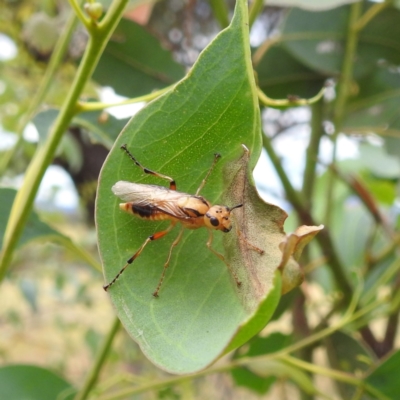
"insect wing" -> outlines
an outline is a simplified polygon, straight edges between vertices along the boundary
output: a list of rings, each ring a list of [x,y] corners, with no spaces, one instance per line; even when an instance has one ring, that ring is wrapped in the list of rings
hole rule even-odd
[[[130,182],[124,181],[119,181],[111,188],[114,194],[121,199],[125,201],[137,203],[143,201],[150,202],[159,197],[161,193],[162,193],[169,189],[159,186],[138,184]]]
[[[173,216],[179,219],[187,219],[188,217],[178,204],[178,202],[184,196],[186,197],[191,195],[180,192],[171,190],[162,186],[142,184],[140,184],[124,181],[118,181],[112,188],[113,193],[121,199],[139,206],[146,206],[150,205],[155,208],[163,212]]]

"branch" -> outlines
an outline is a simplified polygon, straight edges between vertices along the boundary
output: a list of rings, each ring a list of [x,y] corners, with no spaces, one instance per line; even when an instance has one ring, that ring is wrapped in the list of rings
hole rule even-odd
[[[340,131],[345,113],[345,110],[353,73],[353,67],[356,54],[358,39],[358,31],[354,28],[361,12],[362,6],[362,2],[357,2],[351,5],[348,26],[347,39],[345,51],[340,78],[339,77],[337,98],[334,107],[334,116],[333,120],[335,131],[332,137],[333,143],[332,159],[331,163],[334,165],[336,163],[337,151],[337,138]],[[331,211],[333,208],[334,186],[335,181],[333,173],[329,173],[328,178],[326,210],[325,214],[326,214],[325,220],[328,225],[330,224],[331,216]]]
[[[43,78],[29,105],[28,109],[22,117],[17,127],[16,131],[18,139],[12,149],[4,154],[0,162],[0,174],[1,176],[6,169],[8,164],[15,155],[23,141],[23,132],[27,125],[31,120],[36,112],[40,104],[44,99],[54,79],[55,74],[64,57],[65,53],[68,48],[69,42],[77,22],[76,14],[72,12],[71,13],[55,46],[53,51]]]
[[[262,10],[264,6],[264,1],[262,0],[254,0],[251,5],[249,11],[249,25],[251,28],[255,20]]]
[[[124,105],[132,104],[140,102],[147,102],[152,100],[158,97],[168,91],[174,88],[175,84],[174,84],[162,89],[145,95],[130,99],[124,100],[120,102],[116,103],[90,102],[86,102],[78,101],[76,108],[76,112],[79,113],[89,111],[93,111],[102,110],[106,108],[116,107]]]
[[[317,160],[317,156],[319,153],[319,147],[321,139],[323,135],[322,122],[323,118],[322,117],[323,103],[321,101],[314,104],[312,108],[311,133],[309,144],[306,153],[306,162],[303,180],[303,186],[302,190],[306,203],[307,208],[311,211],[315,179]]]
[[[291,203],[296,211],[302,223],[306,225],[319,225],[314,220],[312,216],[306,207],[306,202],[303,195],[295,190],[291,184],[280,162],[279,158],[276,154],[269,139],[264,133],[263,138],[263,144],[277,173],[280,178],[286,193],[288,199]],[[334,276],[337,284],[343,294],[343,299],[347,304],[350,299],[352,291],[353,290],[344,271],[346,271],[334,247],[332,239],[330,234],[328,228],[324,228],[316,237],[316,239],[327,258]]]
[[[354,26],[354,29],[358,32],[365,28],[368,23],[382,11],[393,3],[393,0],[387,0],[385,1],[380,3],[376,3],[369,8],[358,20]]]
[[[90,392],[98,380],[99,374],[109,352],[114,338],[120,327],[120,322],[118,318],[115,319],[108,334],[105,338],[104,342],[99,352],[93,365],[91,370],[88,374],[81,390],[75,395],[74,400],[83,400],[87,399]]]

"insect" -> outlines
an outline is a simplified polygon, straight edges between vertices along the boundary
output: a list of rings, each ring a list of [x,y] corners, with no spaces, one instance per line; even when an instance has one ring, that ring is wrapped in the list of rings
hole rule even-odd
[[[177,223],[181,224],[180,232],[170,247],[167,259],[157,286],[152,296],[157,297],[164,279],[170,261],[173,248],[178,244],[183,234],[184,228],[195,229],[206,227],[209,232],[209,238],[205,246],[227,265],[239,288],[241,284],[237,275],[226,261],[223,255],[212,248],[213,230],[219,230],[226,233],[231,231],[232,225],[230,218],[230,214],[234,209],[242,207],[243,203],[230,207],[219,205],[213,205],[203,197],[199,195],[220,157],[220,154],[216,153],[212,165],[194,195],[177,191],[175,180],[170,177],[151,170],[141,165],[129,151],[126,144],[120,147],[143,172],[169,181],[169,188],[162,186],[146,184],[140,184],[124,181],[118,181],[112,188],[113,193],[126,202],[119,205],[121,210],[138,217],[142,219],[154,221],[167,220],[171,222],[167,229],[155,233],[149,236],[118,273],[113,280],[102,287],[107,291],[134,260],[139,257],[143,250],[149,242],[160,239],[169,233]]]

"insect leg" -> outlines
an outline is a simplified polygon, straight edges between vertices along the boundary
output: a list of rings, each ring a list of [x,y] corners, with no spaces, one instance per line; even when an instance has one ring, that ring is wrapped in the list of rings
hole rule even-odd
[[[177,237],[172,244],[169,251],[168,257],[164,265],[163,271],[156,289],[153,294],[154,297],[158,297],[158,293],[163,282],[165,276],[166,270],[169,266],[170,260],[172,253],[173,248],[176,247],[180,240],[181,240],[184,229],[183,224]]]
[[[247,246],[251,249],[257,252],[261,255],[265,254],[264,250],[263,250],[249,242],[242,232],[237,228],[236,227],[236,231],[239,239],[240,240],[246,243]]]
[[[142,245],[131,258],[127,260],[127,262],[124,266],[118,273],[111,282],[106,285],[103,286],[103,289],[106,291],[115,283],[120,276],[131,263],[140,255],[142,251],[149,242],[152,241],[157,240],[163,237],[168,233],[171,231],[175,224],[171,222],[171,224],[166,230],[154,233],[154,234],[148,237]]]
[[[241,285],[241,282],[240,282],[236,273],[235,272],[227,262],[222,254],[221,254],[212,248],[212,246],[213,234],[211,230],[209,230],[209,238],[206,244],[209,250],[215,254],[221,261],[223,261],[233,276],[235,280],[238,287],[242,286]]]
[[[170,190],[176,190],[176,183],[174,179],[172,178],[157,172],[151,170],[147,168],[140,164],[127,148],[126,146],[128,146],[125,144],[121,146],[121,147],[135,164],[142,169],[143,172],[161,178],[168,180],[170,183]]]
[[[200,192],[201,190],[204,186],[208,178],[215,166],[217,162],[221,156],[219,153],[215,153],[214,155],[214,159],[213,163],[210,168],[207,174],[203,180],[202,181],[198,189],[197,190],[195,195],[197,196]]]

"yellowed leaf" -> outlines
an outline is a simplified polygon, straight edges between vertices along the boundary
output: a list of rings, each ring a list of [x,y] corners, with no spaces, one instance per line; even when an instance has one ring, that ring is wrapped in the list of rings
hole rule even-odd
[[[279,267],[282,273],[282,294],[286,293],[301,284],[304,279],[304,274],[302,269],[297,262],[299,259],[304,248],[315,236],[318,232],[324,228],[324,225],[316,226],[308,226],[304,225],[297,228],[295,232],[286,236],[286,238],[278,245],[282,252],[282,259]]]
[[[232,182],[226,192],[224,202],[231,206],[243,203],[243,207],[233,211],[236,235],[225,235],[224,244],[228,261],[242,283],[238,292],[247,310],[254,311],[263,299],[267,296],[273,285],[274,274],[281,262],[282,253],[278,246],[286,237],[283,229],[283,225],[287,215],[285,211],[274,205],[264,202],[259,196],[253,181],[249,166],[250,153],[245,145],[243,154],[238,160],[227,163],[224,173],[228,182]],[[261,249],[263,254],[259,253],[256,248]]]
[[[282,293],[285,293],[300,285],[304,279],[304,273],[297,262],[305,246],[324,226],[300,226],[294,233],[286,235],[283,228],[287,215],[285,211],[274,205],[264,202],[260,197],[255,187],[249,165],[250,155],[249,150],[243,145],[244,153],[238,160],[227,163],[224,173],[227,181],[231,183],[226,192],[224,200],[226,204],[232,206],[243,203],[243,207],[238,209],[233,212],[235,223],[236,235],[225,235],[224,240],[224,245],[226,249],[227,260],[241,282],[241,286],[238,292],[247,310],[254,311],[271,290],[275,270],[280,269],[282,276]]]

